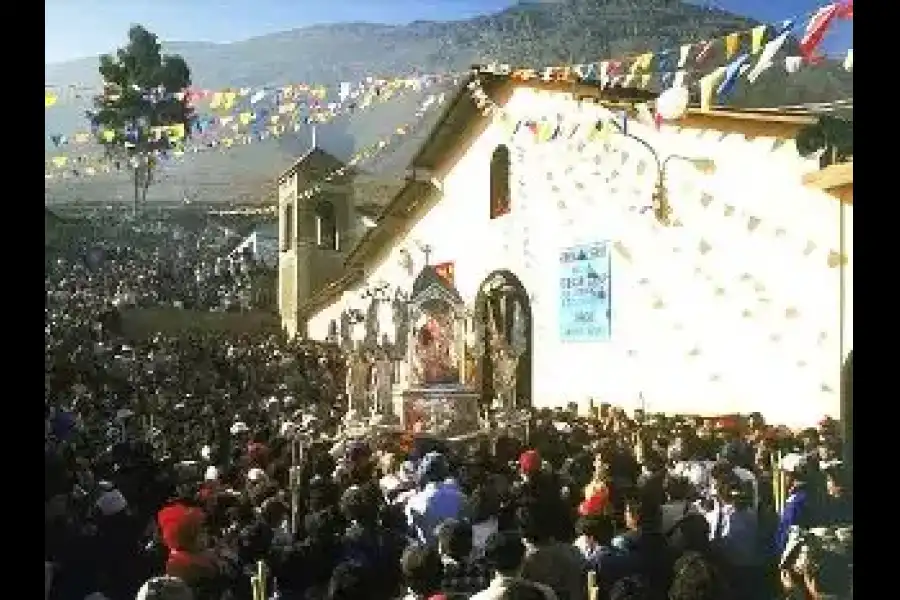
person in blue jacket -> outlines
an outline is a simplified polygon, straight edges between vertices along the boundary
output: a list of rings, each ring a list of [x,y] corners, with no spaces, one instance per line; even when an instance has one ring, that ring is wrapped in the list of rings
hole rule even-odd
[[[780,516],[776,533],[775,544],[776,555],[781,556],[786,548],[791,527],[796,526],[803,528],[809,527],[811,516],[811,504],[806,485],[806,474],[808,466],[806,458],[797,454],[789,454],[782,459],[782,470],[786,472],[789,492]]]

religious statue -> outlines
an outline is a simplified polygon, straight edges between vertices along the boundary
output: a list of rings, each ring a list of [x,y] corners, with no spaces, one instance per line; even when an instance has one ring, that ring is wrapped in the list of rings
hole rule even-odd
[[[340,316],[340,330],[339,337],[340,335],[339,343],[341,348],[346,350],[352,347],[351,328],[351,318],[348,311],[344,310]]]
[[[378,342],[379,323],[378,322],[378,301],[373,299],[370,302],[365,314],[364,328],[365,332],[363,342],[364,347],[369,348],[373,348],[377,346]]]
[[[414,351],[413,372],[414,379],[420,384],[428,385],[455,384],[459,383],[460,373],[456,353],[453,315],[450,307],[439,303],[434,303],[426,309],[423,319],[417,326]]]
[[[407,303],[399,298],[395,298],[392,303],[393,317],[392,321],[395,329],[394,341],[395,339],[395,350],[397,354],[397,358],[402,358],[405,354],[407,350],[407,337],[409,333],[409,316]]]
[[[494,320],[490,317],[491,353],[491,357],[493,365],[493,386],[502,408],[509,409],[513,408],[515,402],[514,395],[516,380],[516,373],[520,354],[499,332]]]
[[[348,359],[348,365],[346,378],[347,386],[347,394],[349,409],[353,411],[357,414],[366,414],[368,410],[368,379],[369,375],[368,368],[368,363],[365,356],[360,352],[352,352]]]
[[[393,364],[385,349],[380,349],[377,355],[373,371],[374,372],[375,410],[378,414],[384,415],[393,413],[392,399],[393,375]]]
[[[467,317],[464,302],[449,278],[429,263],[425,246],[426,264],[413,283],[408,302],[395,307],[400,314],[395,314],[394,324],[397,329],[396,343],[404,345],[405,353],[398,392],[400,398],[399,415],[402,425],[409,431],[424,431],[435,435],[448,436],[469,432],[478,427],[478,393],[462,381],[465,356],[465,321]]]

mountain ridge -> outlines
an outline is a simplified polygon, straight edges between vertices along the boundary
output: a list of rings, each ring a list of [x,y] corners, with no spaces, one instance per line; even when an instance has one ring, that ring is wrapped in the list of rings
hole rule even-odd
[[[497,62],[518,66],[540,66],[594,62],[627,54],[676,48],[682,44],[721,37],[735,31],[746,31],[759,24],[755,20],[716,9],[711,11],[691,4],[661,0],[619,0],[614,3],[595,0],[566,0],[559,2],[521,2],[499,12],[459,21],[415,21],[400,25],[359,22],[314,25],[228,43],[200,42],[163,43],[163,51],[180,53],[191,66],[195,86],[210,89],[275,86],[303,82],[329,85],[333,94],[339,81],[359,81],[368,76],[391,77],[405,74],[464,71],[474,64]],[[753,86],[741,81],[728,101],[735,106],[771,107],[843,99],[852,95],[852,75],[831,63],[788,75],[777,67],[764,74]],[[304,132],[225,153],[246,158],[191,158],[173,176],[188,184],[201,170],[206,178],[250,187],[275,176],[308,147],[309,133]],[[361,147],[369,145],[406,120],[424,95],[442,90],[428,90],[418,97],[392,101],[320,128],[318,138],[324,148],[344,160]],[[100,86],[96,57],[45,66],[45,82],[63,87],[74,85]],[[86,96],[79,101],[63,102],[46,112],[45,129],[47,135],[86,129],[84,111],[90,104]],[[418,135],[391,149],[392,176],[401,175],[405,160],[412,155]],[[706,62],[712,66],[725,63],[721,51]],[[94,186],[78,185],[86,193],[94,193]],[[786,50],[797,48],[794,40]]]

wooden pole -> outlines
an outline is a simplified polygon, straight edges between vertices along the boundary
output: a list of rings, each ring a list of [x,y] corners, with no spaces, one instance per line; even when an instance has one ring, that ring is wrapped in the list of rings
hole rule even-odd
[[[253,588],[254,596],[254,600],[267,600],[266,591],[266,569],[264,561],[260,560],[257,563],[256,575],[251,579],[256,582]]]
[[[773,508],[777,514],[779,511],[779,498],[780,494],[779,487],[778,466],[777,468],[778,461],[777,452],[773,452],[770,456],[770,469],[772,476],[771,482],[773,499]]]
[[[588,600],[599,600],[599,589],[597,583],[597,576],[596,572],[592,569],[588,571],[587,578],[587,596]]]

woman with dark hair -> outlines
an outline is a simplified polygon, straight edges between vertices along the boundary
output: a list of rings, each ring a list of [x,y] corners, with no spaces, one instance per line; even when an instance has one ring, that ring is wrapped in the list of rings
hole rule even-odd
[[[683,555],[675,562],[673,570],[674,574],[668,595],[668,600],[725,600],[730,597],[726,594],[721,574],[712,563],[704,555],[694,552],[690,552]]]

